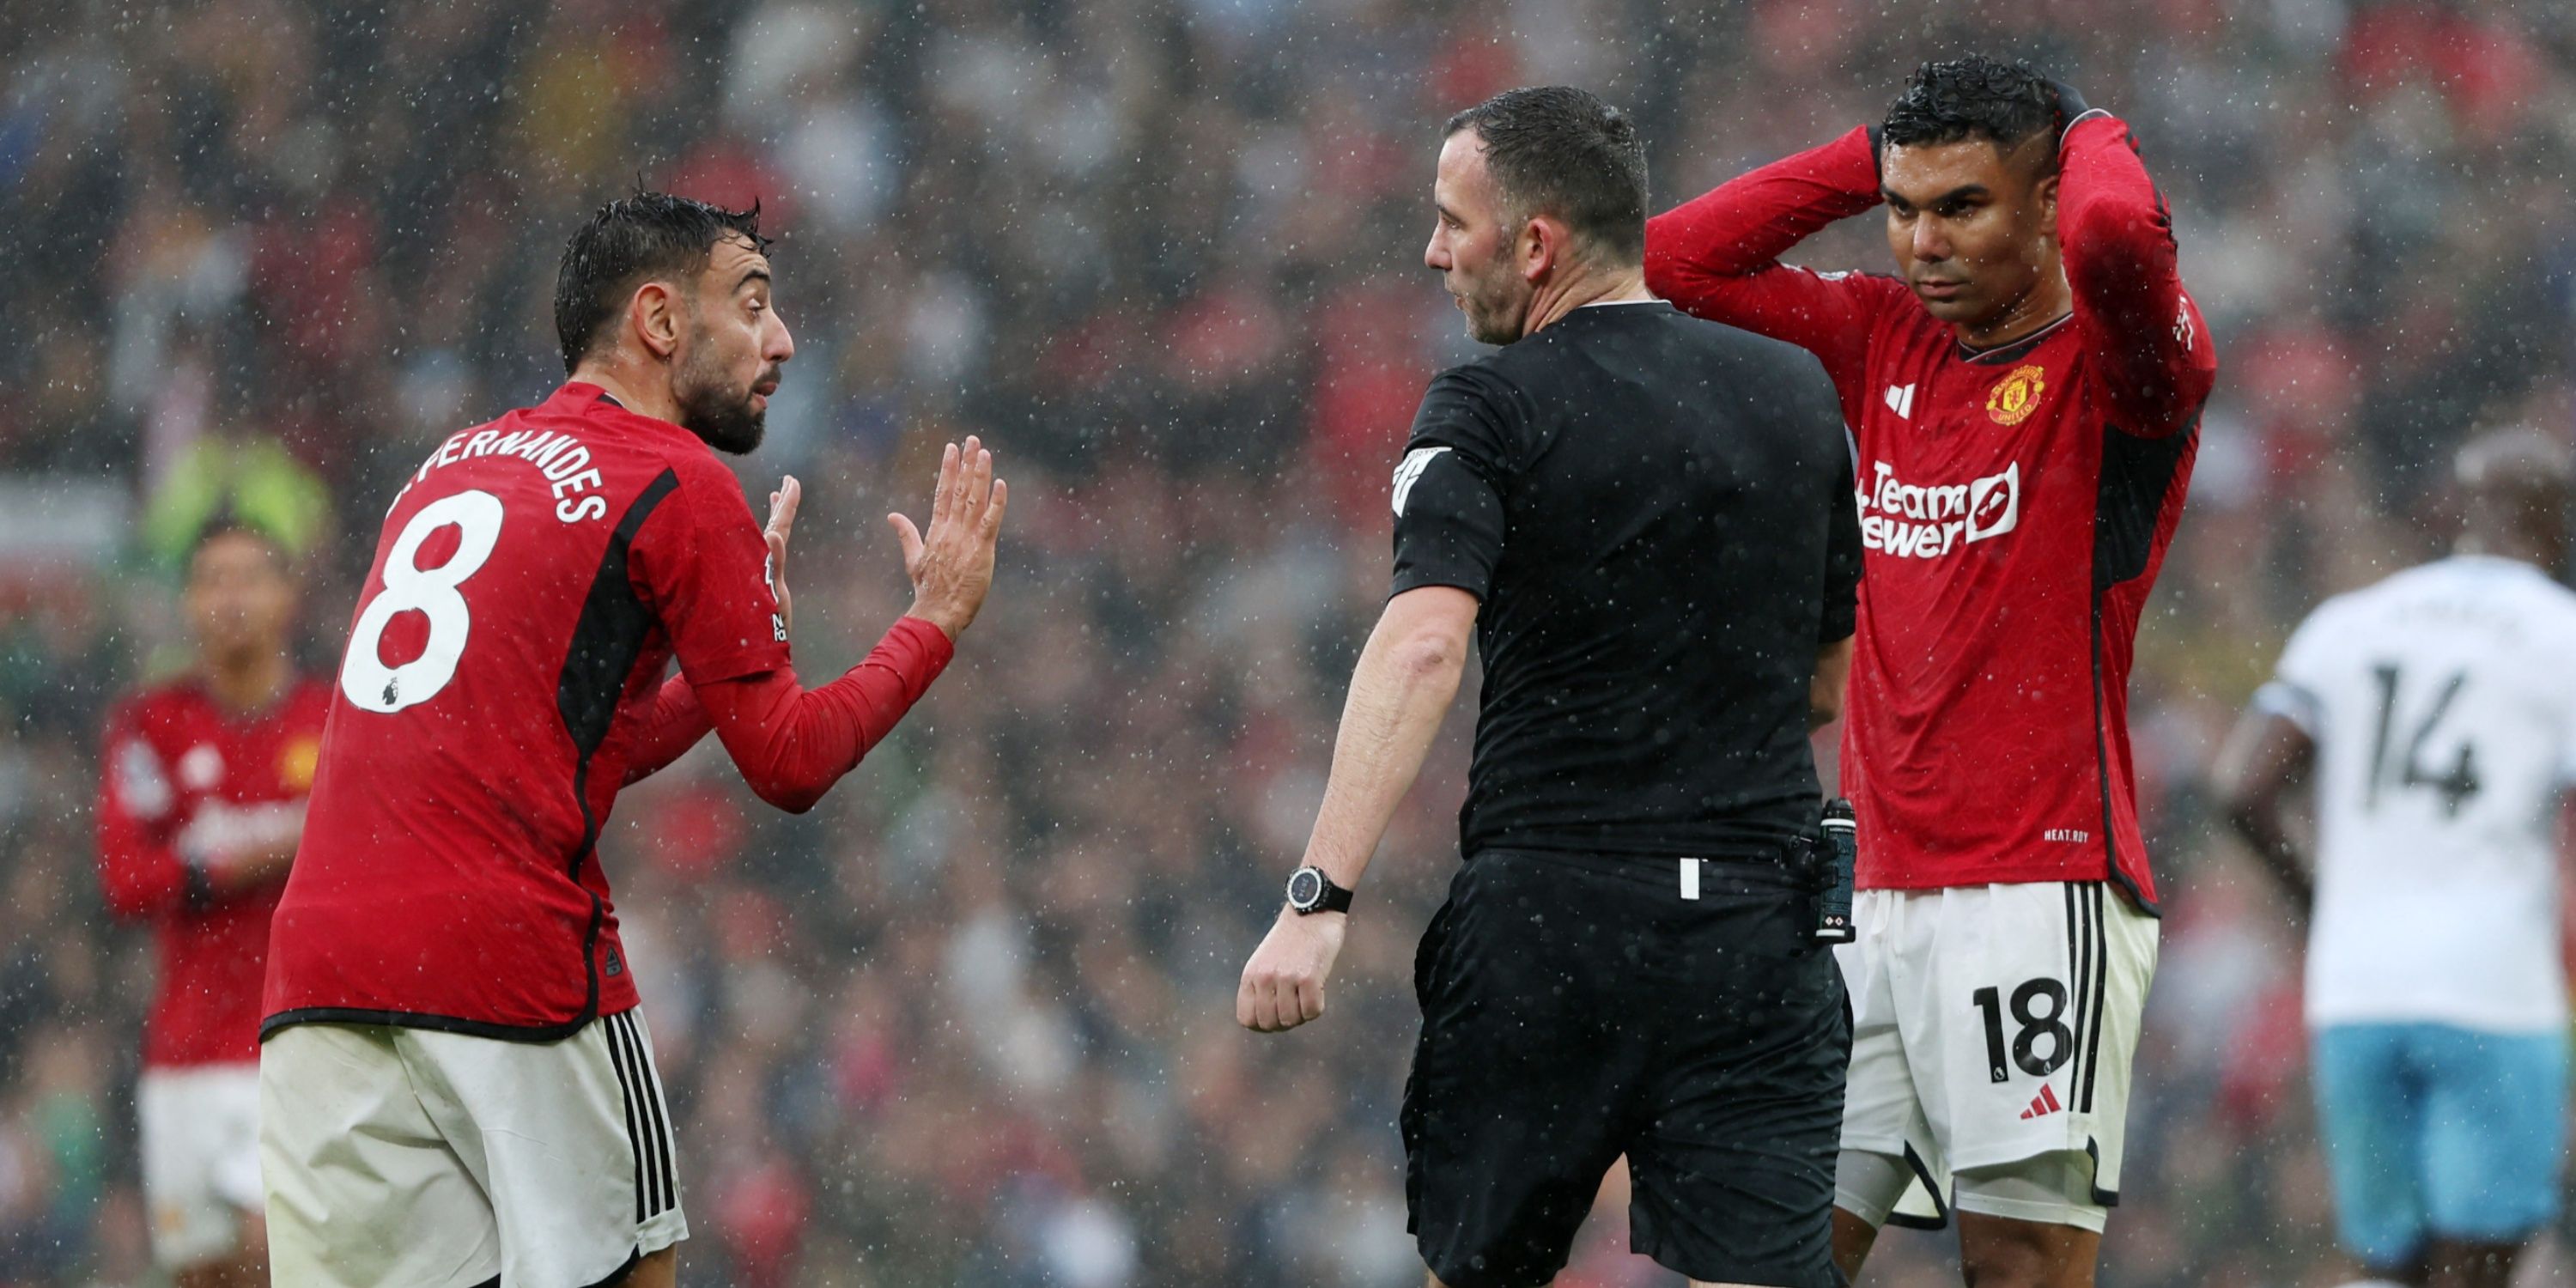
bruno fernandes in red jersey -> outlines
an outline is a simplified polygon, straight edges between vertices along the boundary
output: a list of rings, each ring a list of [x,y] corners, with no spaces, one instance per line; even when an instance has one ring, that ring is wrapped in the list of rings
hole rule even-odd
[[[2154,890],[2135,817],[2125,690],[2138,618],[2180,511],[2215,359],[2204,325],[2179,280],[2169,216],[2125,124],[2030,70],[1973,58],[1922,66],[1883,124],[1750,172],[1650,222],[1647,282],[1689,312],[1796,343],[1816,354],[1836,384],[1854,442],[1865,564],[1842,766],[1861,823],[1857,943],[1842,951],[1856,1019],[1837,1192],[1837,1260],[1855,1273],[1883,1220],[1945,1217],[1954,1197],[1971,1281],[2088,1283],[2106,1208],[2115,1202],[2130,1055],[2155,953]],[[1882,204],[1901,276],[1811,271],[1777,261],[1809,233]]]
[[[301,850],[275,921],[264,1008],[262,1153],[278,1282],[565,1287],[673,1283],[676,1242],[686,1237],[668,1115],[596,842],[620,788],[668,764],[712,729],[760,796],[789,811],[810,808],[923,695],[986,596],[1006,494],[977,440],[947,449],[927,532],[893,515],[917,598],[864,662],[811,691],[792,671],[783,566],[799,485],[782,483],[765,534],[716,451],[751,451],[794,343],[771,303],[771,271],[755,217],[661,194],[638,194],[607,205],[570,239],[557,281],[557,327],[571,380],[541,403],[448,438],[393,497],[350,632]]]
[[[327,681],[298,674],[290,655],[299,589],[286,552],[256,530],[221,521],[202,532],[191,554],[183,603],[200,659],[188,674],[127,696],[112,716],[103,744],[103,780],[96,811],[100,880],[111,912],[152,922],[158,961],[157,990],[146,1023],[138,1102],[143,1179],[156,1258],[182,1288],[267,1284],[258,1153],[260,991],[273,909],[299,836],[330,701]]]

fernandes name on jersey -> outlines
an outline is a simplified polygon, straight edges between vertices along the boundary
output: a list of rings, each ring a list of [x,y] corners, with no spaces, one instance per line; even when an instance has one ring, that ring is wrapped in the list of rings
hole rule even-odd
[[[406,1024],[495,1037],[554,1039],[637,1003],[595,846],[670,661],[695,686],[786,668],[790,651],[764,569],[768,551],[735,478],[690,430],[620,409],[595,386],[574,382],[540,405],[453,436],[419,469],[389,512],[353,623],[301,848],[275,923],[264,1032],[302,1021]]]

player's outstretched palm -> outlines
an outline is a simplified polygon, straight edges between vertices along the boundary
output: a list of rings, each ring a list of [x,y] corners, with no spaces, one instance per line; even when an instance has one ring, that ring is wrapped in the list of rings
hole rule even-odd
[[[899,512],[886,517],[901,541],[906,570],[916,589],[911,614],[931,622],[954,640],[975,617],[988,593],[994,570],[995,547],[1007,502],[1007,484],[993,476],[993,457],[976,436],[968,436],[962,450],[954,442],[945,448],[931,515],[925,531]]]
[[[792,528],[801,500],[801,484],[793,475],[783,476],[780,489],[769,494],[770,511],[763,535],[769,551],[769,578],[778,609],[780,629],[785,630],[792,626],[791,597],[787,582],[787,555]]]

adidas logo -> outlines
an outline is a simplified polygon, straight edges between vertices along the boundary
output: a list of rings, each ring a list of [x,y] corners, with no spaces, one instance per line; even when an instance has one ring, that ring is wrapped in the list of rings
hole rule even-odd
[[[2063,1107],[2054,1094],[2053,1087],[2043,1084],[2041,1091],[2034,1097],[2029,1106],[2018,1116],[2024,1121],[2061,1111]]]
[[[1901,386],[1890,385],[1884,392],[1884,400],[1887,406],[1901,418],[1910,420],[1916,387],[1913,383]]]

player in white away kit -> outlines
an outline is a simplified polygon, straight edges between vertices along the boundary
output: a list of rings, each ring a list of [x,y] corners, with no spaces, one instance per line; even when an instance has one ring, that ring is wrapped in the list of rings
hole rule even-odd
[[[2378,1279],[2430,1285],[2506,1285],[2518,1251],[2556,1212],[2569,1065],[2568,1009],[2560,955],[2557,832],[2567,787],[2576,783],[2576,596],[2549,576],[2567,554],[2565,511],[2576,473],[2566,448],[2525,430],[2480,437],[2458,457],[2467,524],[2456,554],[2326,602],[2301,626],[2220,760],[2219,786],[2230,820],[2295,895],[2313,906],[2305,981],[2320,1128],[2328,1150],[2343,1245]],[[2285,790],[2303,775],[2315,787],[2314,882],[2282,820]]]

